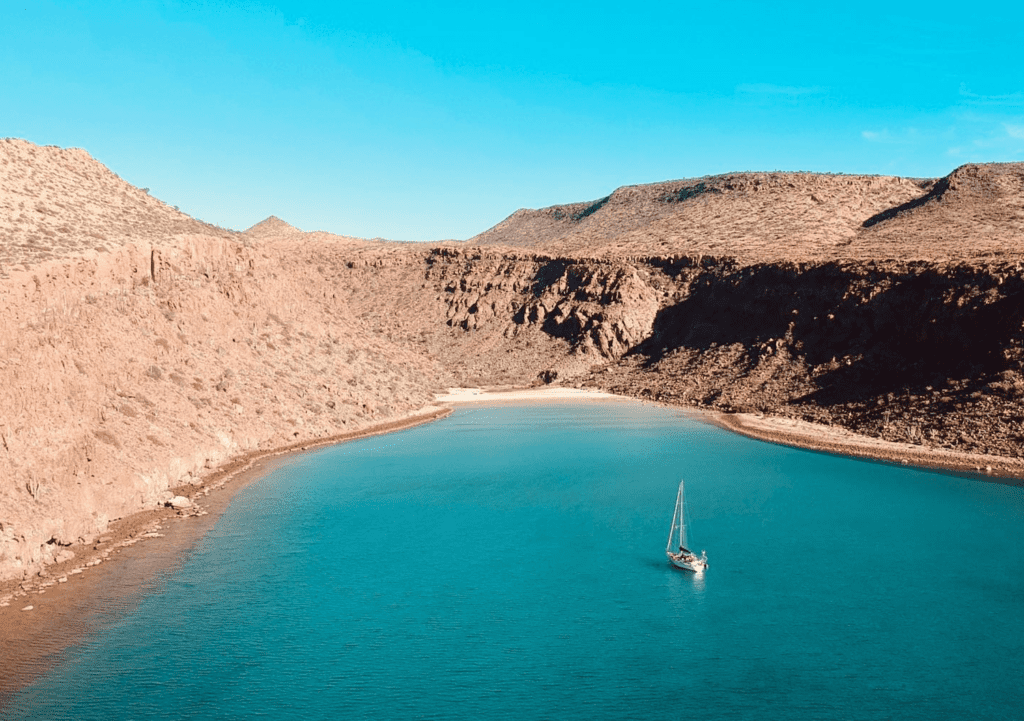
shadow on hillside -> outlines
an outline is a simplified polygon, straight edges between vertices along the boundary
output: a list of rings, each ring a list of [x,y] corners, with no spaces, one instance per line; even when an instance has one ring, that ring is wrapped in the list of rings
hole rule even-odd
[[[644,367],[650,367],[678,348],[707,351],[717,346],[741,345],[752,366],[780,346],[808,366],[832,368],[817,376],[818,389],[806,398],[822,406],[861,401],[885,393],[944,383],[948,379],[978,379],[1007,368],[1004,351],[1021,341],[1024,312],[1024,285],[1019,278],[1009,278],[994,301],[989,293],[998,283],[986,272],[960,268],[941,273],[931,269],[912,269],[904,273],[850,272],[833,263],[799,272],[795,267],[766,266],[744,269],[735,275],[706,277],[693,284],[688,298],[657,313],[651,336],[628,353],[642,357]]]
[[[904,212],[921,206],[933,200],[939,199],[949,188],[949,180],[947,176],[936,181],[926,194],[902,204],[885,210],[869,218],[862,223],[862,228],[867,228],[895,217]]]
[[[535,298],[539,298],[546,290],[557,284],[562,277],[566,275],[566,271],[570,264],[567,260],[552,260],[542,264],[535,274],[533,280],[532,291]]]

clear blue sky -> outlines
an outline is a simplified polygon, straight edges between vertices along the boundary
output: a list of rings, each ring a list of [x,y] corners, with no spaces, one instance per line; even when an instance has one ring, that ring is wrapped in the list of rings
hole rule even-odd
[[[412,240],[470,237],[521,208],[598,198],[623,185],[743,170],[803,170],[937,177],[966,162],[1024,160],[1024,3],[848,3],[572,3],[550,8],[546,2],[440,4],[427,2],[355,3],[0,0],[0,134],[47,144],[83,147],[124,178],[200,219],[240,230],[273,213],[304,229]]]

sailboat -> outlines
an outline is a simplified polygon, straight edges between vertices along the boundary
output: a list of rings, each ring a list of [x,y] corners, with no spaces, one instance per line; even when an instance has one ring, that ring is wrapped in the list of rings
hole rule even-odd
[[[708,566],[706,552],[702,551],[699,557],[688,548],[686,525],[687,516],[684,489],[684,481],[680,480],[674,512],[666,549],[667,556],[674,567],[701,574]]]

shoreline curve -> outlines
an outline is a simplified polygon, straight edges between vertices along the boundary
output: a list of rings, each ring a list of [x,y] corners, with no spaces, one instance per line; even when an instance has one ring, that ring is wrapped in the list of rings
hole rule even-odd
[[[453,408],[431,404],[406,415],[361,429],[273,448],[245,452],[212,469],[200,482],[171,489],[174,494],[188,497],[193,504],[187,509],[164,507],[142,510],[112,522],[107,532],[90,548],[79,549],[74,559],[47,567],[45,575],[23,580],[9,580],[0,585],[0,669],[0,711],[14,695],[59,662],[60,654],[94,628],[95,620],[87,617],[102,611],[96,604],[131,602],[124,597],[138,590],[146,581],[178,559],[214,526],[236,493],[272,471],[274,463],[294,454],[407,429],[449,416]],[[133,576],[128,582],[117,577],[130,556]],[[168,523],[188,520],[172,529]]]
[[[208,531],[227,507],[236,492],[272,471],[271,462],[297,453],[410,428],[451,415],[454,406],[466,404],[566,400],[598,400],[621,399],[686,411],[698,419],[748,438],[801,449],[930,470],[944,470],[968,475],[977,480],[1024,487],[1024,459],[958,452],[945,449],[881,440],[838,428],[785,417],[738,413],[730,414],[610,393],[569,387],[521,388],[455,388],[436,396],[435,403],[403,417],[358,430],[239,455],[212,470],[199,484],[178,487],[173,491],[204,499],[217,490],[207,507],[197,504],[187,516],[210,518],[188,538],[192,543]],[[65,620],[95,594],[95,586],[105,581],[80,572],[109,560],[111,568],[117,569],[115,554],[143,540],[162,537],[162,524],[184,516],[181,510],[161,508],[141,511],[114,522],[102,542],[68,562],[53,565],[39,582],[9,581],[0,586],[0,608],[0,624],[5,628],[0,664],[7,672],[0,680],[0,710],[14,693],[47,670],[61,652],[89,630],[85,622],[61,627],[68,632],[55,642],[47,636],[59,620]],[[77,576],[83,580],[58,585],[56,578]],[[49,590],[52,597],[40,605],[38,598]],[[24,605],[34,605],[32,612],[20,611]],[[73,593],[84,585],[91,586],[80,593]],[[112,569],[104,568],[104,577]]]
[[[706,412],[708,421],[722,428],[749,438],[779,445],[933,471],[947,471],[968,475],[976,480],[1024,487],[1024,459],[982,454],[972,454],[934,447],[888,441],[851,432],[841,428],[778,416],[764,416],[746,413]]]
[[[620,399],[685,411],[697,419],[749,438],[784,446],[934,471],[945,471],[968,475],[976,480],[1024,487],[1024,458],[965,453],[943,448],[888,441],[855,433],[842,428],[780,416],[724,412],[575,387],[547,386],[542,388],[450,388],[447,394],[436,396],[436,402],[456,404],[517,402],[559,400],[597,400]]]

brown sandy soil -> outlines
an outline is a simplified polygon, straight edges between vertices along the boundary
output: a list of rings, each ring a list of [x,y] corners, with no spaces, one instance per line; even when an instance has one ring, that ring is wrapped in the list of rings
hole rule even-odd
[[[451,409],[428,406],[418,411],[365,429],[270,450],[246,453],[204,475],[198,484],[179,487],[174,492],[190,498],[192,505],[184,509],[162,507],[136,513],[110,524],[107,533],[73,559],[50,566],[42,574],[24,581],[0,582],[0,660],[0,708],[9,695],[48,669],[63,649],[95,625],[111,610],[121,610],[149,585],[154,577],[180,562],[186,553],[215,523],[237,491],[271,471],[287,455],[320,447],[409,428],[450,415]]]

